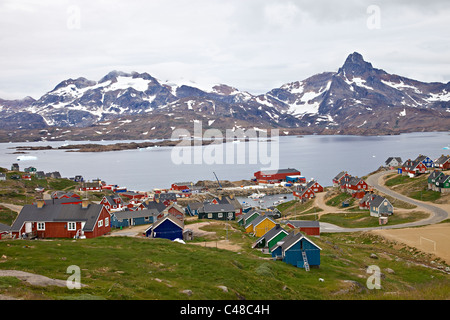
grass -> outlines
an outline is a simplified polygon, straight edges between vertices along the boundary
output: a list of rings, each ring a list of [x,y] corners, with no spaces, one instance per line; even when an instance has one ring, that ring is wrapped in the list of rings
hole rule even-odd
[[[326,205],[336,207],[341,207],[343,202],[346,200],[349,200],[349,204],[350,206],[353,204],[354,200],[349,194],[345,193],[339,193],[339,194],[333,197],[326,201]]]
[[[411,260],[429,264],[429,259],[406,250],[399,250],[392,245],[368,234],[358,233],[349,235],[341,234],[327,234],[312,240],[322,248],[320,268],[308,272],[279,261],[263,260],[258,256],[244,252],[238,253],[219,249],[174,243],[169,241],[114,237],[104,237],[80,241],[64,240],[42,241],[5,241],[1,253],[8,257],[2,260],[2,269],[12,269],[26,271],[64,280],[70,276],[66,272],[68,266],[77,264],[81,269],[81,282],[89,286],[78,290],[56,287],[34,287],[12,278],[0,278],[0,294],[7,294],[28,299],[108,299],[125,300],[129,299],[200,300],[235,300],[244,298],[249,300],[352,299],[389,299],[406,297],[428,299],[439,299],[448,298],[449,278],[441,272],[406,262]],[[385,273],[382,283],[383,289],[374,291],[364,287],[368,276],[365,272],[365,265],[378,264],[382,270],[388,267],[395,270],[394,274]],[[346,280],[358,283],[358,290],[348,290]],[[380,258],[375,261],[370,258],[370,253],[377,253]],[[192,291],[192,296],[185,295],[182,291],[187,289]],[[384,294],[390,291],[399,292],[394,296]],[[411,287],[427,290],[411,292]],[[217,286],[226,286],[229,292],[225,292]],[[319,277],[326,281],[318,282]]]
[[[415,191],[410,193],[409,196],[417,200],[433,202],[441,198],[441,193],[436,191],[430,190],[418,190],[420,191]]]
[[[320,218],[320,221],[330,223],[346,228],[354,228],[375,227],[379,226],[379,222],[377,217],[371,217],[368,210],[359,210],[355,209],[346,213],[334,213],[322,215]],[[399,215],[396,214],[389,216],[388,225],[393,225],[417,221],[427,218],[429,215],[426,213],[419,211],[412,211],[407,214],[403,214]]]
[[[396,175],[393,176],[395,177],[389,179],[385,181],[385,185],[389,187],[407,183],[410,183],[411,179],[409,176],[405,176],[398,174]]]
[[[15,219],[17,217],[17,213],[13,211],[8,208],[1,206],[0,207],[0,223],[2,223],[8,225],[12,225],[12,223]]]
[[[434,202],[442,198],[442,194],[436,191],[428,190],[428,174],[423,175],[413,178],[397,174],[392,178],[390,178],[385,181],[385,185],[402,194],[414,199],[423,201]]]

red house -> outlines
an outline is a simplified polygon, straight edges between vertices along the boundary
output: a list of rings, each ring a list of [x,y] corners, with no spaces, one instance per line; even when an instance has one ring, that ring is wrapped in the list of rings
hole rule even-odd
[[[299,187],[294,191],[293,192],[293,196],[298,198],[299,200],[304,201],[311,199],[315,197],[315,195],[314,191],[310,188],[303,187]]]
[[[289,176],[301,175],[300,171],[296,169],[289,168],[287,169],[272,170],[264,171],[259,171],[254,173],[254,177],[255,177],[257,181],[279,182],[286,180],[286,177]]]
[[[314,193],[323,192],[324,190],[323,186],[322,186],[316,181],[312,180],[307,183],[306,188],[311,189]]]
[[[350,175],[347,172],[343,171],[338,174],[338,175],[334,177],[332,181],[333,181],[333,186],[335,187],[339,187],[342,180],[344,178]]]
[[[111,231],[110,224],[110,214],[104,206],[99,204],[90,204],[87,200],[80,204],[63,205],[57,204],[47,204],[42,200],[37,200],[36,205],[25,205],[10,228],[14,238],[19,238],[23,236],[30,238],[72,238],[76,237],[85,238],[92,238],[104,235]]]
[[[101,204],[106,207],[106,209],[110,212],[117,211],[121,211],[124,205],[123,200],[118,196],[104,196],[100,203]]]
[[[170,215],[177,218],[179,220],[183,222],[184,220],[184,216],[185,210],[181,207],[175,203],[173,203],[167,207],[163,210],[163,214],[166,215]]]
[[[356,192],[359,192],[364,190],[368,190],[368,186],[366,182],[361,178],[356,177],[352,177],[347,183],[346,188],[347,192],[351,193],[352,194]]]
[[[407,175],[411,177],[417,176],[418,174],[422,174],[427,173],[428,169],[424,163],[418,160],[413,161],[409,159],[410,160],[407,160],[402,168],[402,172]]]
[[[83,182],[79,189],[79,191],[100,191],[102,190],[102,186],[101,183],[97,182],[85,182],[84,184]]]
[[[193,184],[192,182],[181,182],[177,183],[173,183],[171,186],[171,190],[175,190],[180,191],[188,189],[192,189],[190,188],[194,185]]]
[[[129,191],[125,192],[122,192],[121,195],[128,198],[132,200],[142,199],[146,197],[147,195],[144,193],[140,193]]]
[[[435,168],[438,168],[442,170],[446,170],[450,169],[450,156],[448,155],[441,155],[438,159],[434,161],[434,164]]]
[[[296,229],[308,235],[315,236],[320,236],[320,226],[319,221],[310,221],[304,220],[306,221],[300,220],[292,220],[288,221],[287,226],[293,229]]]
[[[363,198],[359,201],[359,208],[362,209],[370,209],[370,201],[374,199],[376,196],[375,194],[371,193],[366,193]]]

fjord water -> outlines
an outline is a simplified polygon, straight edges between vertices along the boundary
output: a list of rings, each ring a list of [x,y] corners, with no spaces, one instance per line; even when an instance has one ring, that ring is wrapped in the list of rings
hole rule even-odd
[[[48,150],[30,151],[25,155],[14,154],[16,146],[48,146],[56,147],[66,144],[89,143],[87,142],[43,142],[0,143],[0,167],[10,168],[12,163],[19,163],[21,170],[30,166],[36,167],[38,171],[50,172],[59,171],[63,177],[73,177],[80,174],[87,180],[99,178],[110,184],[124,186],[131,190],[147,191],[156,188],[169,188],[172,183],[184,181],[215,180],[214,171],[220,180],[234,181],[253,178],[253,173],[268,165],[260,162],[252,164],[249,158],[248,142],[239,142],[247,147],[244,155],[240,154],[240,162],[237,161],[237,151],[235,151],[235,161],[228,164],[208,164],[204,161],[200,164],[175,164],[171,147],[166,147],[110,152],[87,153],[81,152],[67,152],[63,150]],[[332,185],[332,178],[339,172],[344,170],[355,176],[363,176],[379,168],[389,156],[401,157],[403,161],[416,158],[420,153],[434,159],[443,154],[449,154],[450,136],[449,132],[432,132],[428,133],[413,133],[390,136],[323,136],[319,135],[303,136],[279,136],[279,153],[278,162],[280,168],[297,168],[307,180],[314,178],[324,186]],[[102,141],[90,143],[110,144],[120,141]],[[23,160],[16,161],[19,156],[25,156]],[[203,152],[205,147],[197,147]]]

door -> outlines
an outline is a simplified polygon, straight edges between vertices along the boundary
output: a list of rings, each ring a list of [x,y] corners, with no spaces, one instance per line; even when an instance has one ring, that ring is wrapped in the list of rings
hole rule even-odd
[[[26,222],[25,227],[25,232],[27,233],[31,233],[32,231],[32,222]]]

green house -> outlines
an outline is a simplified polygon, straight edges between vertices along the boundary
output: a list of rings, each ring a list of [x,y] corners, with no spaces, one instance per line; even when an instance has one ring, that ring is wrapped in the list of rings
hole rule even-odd
[[[231,204],[215,204],[209,203],[211,204],[204,204],[204,206],[198,210],[198,218],[201,219],[226,220],[236,220],[236,211],[235,207]]]
[[[25,168],[24,171],[24,172],[29,173],[35,174],[37,170],[35,167],[30,166],[30,167]]]
[[[434,170],[429,176],[428,179],[428,189],[432,190],[437,191],[436,180],[440,177],[444,175],[441,171]]]
[[[450,192],[450,175],[442,175],[437,178],[435,183],[436,187],[435,191],[444,192]]]
[[[270,248],[274,247],[277,243],[286,237],[289,233],[285,230],[278,224],[276,224],[276,226],[270,230],[261,237],[254,243],[252,247],[255,248],[262,248],[263,252],[271,253]]]
[[[253,209],[248,212],[240,217],[238,221],[238,224],[242,226],[244,226],[246,225],[259,216],[260,216],[260,213],[256,210]]]

